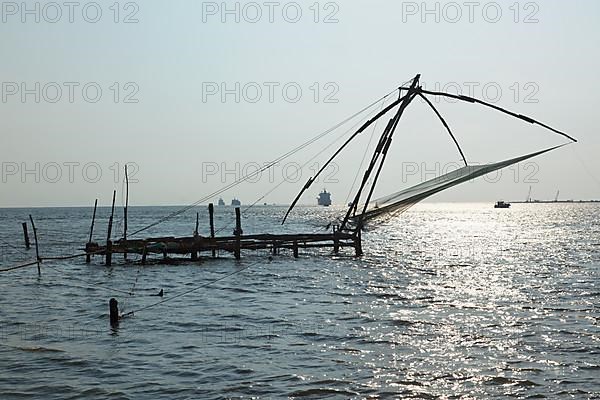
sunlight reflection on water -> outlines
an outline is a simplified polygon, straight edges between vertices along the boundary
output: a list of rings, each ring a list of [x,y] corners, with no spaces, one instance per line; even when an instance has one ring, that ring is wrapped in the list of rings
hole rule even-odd
[[[267,263],[265,254],[245,254],[240,264],[229,258],[176,265],[125,266],[119,263],[107,270],[97,258],[90,267],[78,259],[48,265],[40,279],[31,269],[0,275],[0,372],[0,390],[10,397],[25,393],[46,398],[62,398],[82,394],[90,396],[196,398],[367,397],[392,398],[414,396],[426,397],[585,396],[600,395],[598,379],[600,345],[599,314],[600,233],[598,205],[514,205],[510,210],[495,210],[488,204],[423,204],[392,220],[369,227],[364,235],[364,258],[303,255],[298,261],[284,253]],[[44,255],[73,252],[83,245],[89,223],[89,209],[42,210],[37,212]],[[320,230],[340,209],[300,208],[287,227],[276,225],[285,207],[261,207],[243,221],[245,233],[279,230]],[[252,269],[123,322],[116,333],[107,328],[106,302],[115,295],[127,311],[157,301],[151,295],[164,288],[167,298],[253,263]],[[10,243],[20,243],[20,222],[30,210],[2,210],[1,238]],[[186,214],[155,231],[176,235],[190,234],[195,216]],[[132,208],[133,229],[171,211],[162,208]],[[90,287],[90,282],[128,291],[139,275],[132,298]],[[0,248],[8,260],[20,260],[28,255],[2,242]],[[217,225],[228,227],[232,209],[218,209]],[[101,211],[99,226],[105,227],[106,210]]]

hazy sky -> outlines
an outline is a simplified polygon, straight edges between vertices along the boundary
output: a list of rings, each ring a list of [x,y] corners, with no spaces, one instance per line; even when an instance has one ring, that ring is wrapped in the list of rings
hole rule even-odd
[[[493,201],[499,199],[525,199],[531,185],[535,198],[553,198],[559,188],[563,199],[600,198],[599,118],[597,95],[600,91],[600,3],[596,1],[449,2],[353,1],[246,2],[152,1],[116,3],[112,1],[70,3],[2,2],[0,33],[2,98],[0,103],[2,179],[0,183],[0,207],[91,205],[96,197],[108,205],[113,188],[122,191],[122,165],[130,162],[132,173],[131,204],[190,204],[322,132],[421,72],[425,87],[469,94],[539,119],[578,138],[580,142],[503,172],[502,176],[467,183],[431,199],[435,201]],[[497,161],[565,142],[563,137],[472,104],[452,104],[439,98],[435,103],[448,120],[471,162]],[[400,125],[377,194],[387,194],[451,169],[460,159],[449,137],[429,109],[422,102],[413,102]],[[234,196],[249,204],[289,175],[351,127],[355,120],[263,174],[258,182],[246,183],[222,195],[228,202]],[[370,130],[327,171],[328,181],[315,184],[301,202],[312,204],[323,186],[332,192],[334,202],[344,203],[370,137]],[[282,185],[262,201],[288,204],[312,173],[336,148],[331,146],[304,169],[298,181]]]

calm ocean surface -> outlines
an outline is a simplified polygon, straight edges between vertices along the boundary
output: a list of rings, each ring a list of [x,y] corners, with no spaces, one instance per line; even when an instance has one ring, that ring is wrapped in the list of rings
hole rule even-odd
[[[422,204],[396,218],[369,228],[363,235],[364,257],[305,254],[297,261],[285,251],[269,260],[267,253],[244,253],[240,263],[223,253],[222,258],[180,263],[125,264],[118,255],[112,268],[104,267],[100,256],[87,266],[82,258],[43,264],[41,278],[34,267],[0,273],[0,399],[40,398],[45,399],[105,398],[109,399],[340,398],[429,398],[448,397],[499,398],[600,398],[600,204],[516,204],[509,210],[495,210],[491,204]],[[34,258],[35,251],[24,249],[21,225],[32,213],[39,231],[41,256],[78,254],[88,238],[91,208],[62,208],[58,209],[0,209],[0,269]],[[298,209],[287,226],[279,226],[284,207],[258,207],[243,219],[244,234],[287,231],[312,232],[324,227],[341,209],[308,207]],[[186,295],[148,309],[122,321],[117,331],[108,324],[108,299],[116,297],[125,313],[160,301],[153,295],[163,288],[166,300],[238,270],[238,274]],[[195,224],[195,209],[141,235],[191,235]],[[130,209],[130,233],[177,209],[163,207]],[[224,227],[222,234],[232,234],[233,208],[217,207],[217,227]],[[101,208],[96,223],[95,240],[105,239],[109,209]],[[208,232],[207,211],[201,206],[201,234]],[[123,228],[117,221],[115,238]]]

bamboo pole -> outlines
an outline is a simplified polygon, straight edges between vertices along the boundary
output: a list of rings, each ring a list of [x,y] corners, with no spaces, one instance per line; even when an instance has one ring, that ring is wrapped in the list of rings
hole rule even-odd
[[[97,208],[98,199],[96,199],[95,202],[94,207],[92,220],[90,229],[90,233],[88,243],[88,245],[92,243],[93,237],[93,232]],[[86,263],[90,263],[91,261],[91,255],[86,250]]]
[[[195,241],[194,246],[191,253],[191,260],[193,261],[197,261],[198,259],[198,253],[196,245],[197,241]],[[197,211],[196,216],[196,224],[194,232],[194,239],[197,239],[199,234],[198,229],[199,231],[199,214]]]
[[[362,233],[361,235],[362,230],[360,226],[357,230],[356,235],[354,240],[355,254],[358,258],[359,257],[363,255],[362,244]]]
[[[37,235],[37,231],[31,214],[29,216],[32,227],[34,234],[35,243],[36,257],[37,263],[38,275],[41,275],[41,270],[40,266],[41,260],[39,253],[38,239]]]
[[[123,232],[124,245],[127,246],[127,239],[128,217],[128,208],[129,190],[129,186],[128,171],[126,163],[125,165],[125,169],[126,191],[126,196],[124,210],[124,234]],[[122,254],[124,255],[124,259],[127,260],[127,253],[126,251]]]
[[[333,239],[334,245],[333,250],[334,248],[334,254],[338,255],[340,246],[339,243],[339,238],[338,236],[339,232],[338,228],[340,228],[336,225],[334,225],[333,228]]]
[[[208,204],[209,213],[210,233],[211,239],[211,243],[213,243],[215,237],[214,220],[214,207],[213,203]],[[216,255],[216,250],[213,246],[212,251],[212,257],[214,258]]]
[[[234,250],[235,257],[238,261],[241,257],[241,252],[240,247],[242,231],[241,224],[241,217],[240,208],[236,207],[235,211],[236,221],[235,238],[236,236],[235,245],[235,252]]]
[[[111,215],[109,219],[107,238],[107,242],[105,256],[106,256],[105,261],[106,266],[112,266],[112,243],[111,239],[112,231],[112,227],[114,216],[114,211],[116,195],[116,190],[114,190],[113,193],[112,206],[111,211]]]
[[[23,224],[22,222],[22,226],[24,237],[24,238],[26,249],[30,249],[30,241],[28,233],[27,223],[25,221]]]

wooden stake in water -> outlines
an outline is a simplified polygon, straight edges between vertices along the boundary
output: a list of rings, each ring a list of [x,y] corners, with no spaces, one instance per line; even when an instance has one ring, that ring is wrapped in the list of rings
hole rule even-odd
[[[88,244],[91,244],[93,239],[93,232],[97,208],[98,198],[97,200],[96,198],[94,207],[92,220],[90,229],[90,233],[89,237]],[[90,263],[91,261],[91,256],[88,252],[86,255],[86,263]]]
[[[355,247],[355,254],[358,258],[359,257],[363,255],[362,244],[362,236],[361,231],[362,233],[362,227],[358,227],[354,241]]]
[[[241,217],[240,208],[236,207],[235,211],[236,219],[236,228],[234,233],[236,238],[235,243],[235,247],[234,251],[235,257],[238,261],[241,257],[241,253],[240,249],[241,245],[241,236],[242,232],[241,223]]]
[[[113,327],[118,325],[119,323],[119,317],[118,302],[115,298],[111,298],[109,302],[109,313],[110,323]]]
[[[38,275],[41,275],[41,271],[40,264],[41,260],[39,254],[39,250],[37,232],[33,219],[31,215],[29,215],[30,220],[34,234],[35,243],[36,257],[37,263]]]
[[[112,243],[111,239],[112,231],[112,227],[114,216],[114,211],[116,195],[116,190],[114,190],[113,195],[112,203],[111,214],[109,221],[107,237],[107,240],[105,256],[106,256],[105,263],[106,266],[112,266]]]
[[[24,222],[22,225],[24,235],[25,245],[27,249],[30,249],[30,240],[29,238],[27,224]]]
[[[196,218],[196,223],[194,233],[194,242],[191,254],[191,260],[193,261],[197,261],[198,259],[198,252],[196,248],[198,242],[197,240],[199,228],[199,214],[197,211]]]
[[[215,235],[214,222],[214,206],[211,202],[208,206],[209,213],[210,233],[211,239],[214,239]],[[212,249],[212,257],[214,258],[216,255],[216,251],[214,247]]]
[[[129,187],[129,183],[127,165],[125,165],[125,169],[126,191],[126,196],[124,210],[124,236],[123,236],[125,248],[126,250],[127,242],[126,244],[127,239],[128,215],[128,205]],[[127,260],[127,253],[126,251],[122,254],[124,254],[124,259]]]

